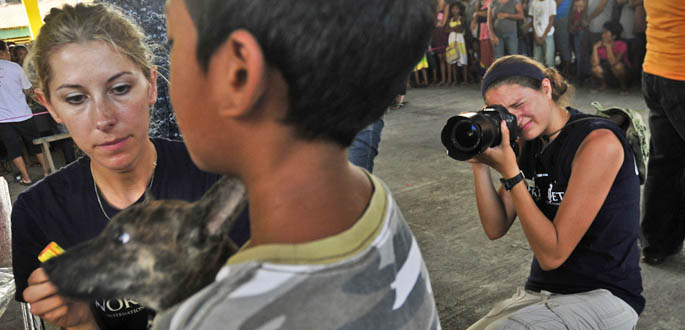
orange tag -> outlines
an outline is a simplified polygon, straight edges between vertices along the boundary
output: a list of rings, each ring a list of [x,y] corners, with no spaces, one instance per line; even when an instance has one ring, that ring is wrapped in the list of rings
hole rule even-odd
[[[53,241],[46,246],[39,255],[38,257],[39,261],[44,262],[50,259],[63,253],[64,253],[64,251],[57,243]]]

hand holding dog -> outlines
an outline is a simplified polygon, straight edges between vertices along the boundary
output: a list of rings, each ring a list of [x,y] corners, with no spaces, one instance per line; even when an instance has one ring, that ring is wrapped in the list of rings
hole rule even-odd
[[[56,326],[70,329],[87,330],[98,330],[99,328],[96,324],[87,302],[70,301],[56,293],[57,289],[49,280],[45,272],[41,267],[32,272],[28,280],[28,287],[24,290],[23,295],[26,302],[30,304],[30,309],[31,313]]]

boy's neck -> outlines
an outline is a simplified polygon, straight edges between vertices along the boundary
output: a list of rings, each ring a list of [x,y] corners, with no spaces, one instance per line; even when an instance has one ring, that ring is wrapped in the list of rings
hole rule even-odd
[[[261,169],[253,168],[250,175],[244,177],[249,193],[252,236],[251,241],[252,246],[267,244],[294,244],[308,242],[336,235],[352,227],[365,211],[373,190],[371,182],[366,173],[348,162],[346,150],[332,143],[316,142],[301,142],[300,145],[289,149],[287,157],[280,159],[276,162],[258,162],[272,165]]]

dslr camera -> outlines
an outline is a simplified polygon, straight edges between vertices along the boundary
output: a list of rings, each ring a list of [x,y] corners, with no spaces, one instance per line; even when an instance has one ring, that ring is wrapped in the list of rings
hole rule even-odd
[[[502,141],[502,136],[500,128],[501,121],[505,121],[510,133],[509,142],[516,154],[518,154],[518,145],[516,142],[519,132],[516,117],[512,114],[502,105],[490,105],[477,112],[466,112],[456,116],[449,118],[441,133],[441,140],[447,151],[448,156],[456,160],[463,161],[470,159],[481,153],[488,148],[498,146]]]

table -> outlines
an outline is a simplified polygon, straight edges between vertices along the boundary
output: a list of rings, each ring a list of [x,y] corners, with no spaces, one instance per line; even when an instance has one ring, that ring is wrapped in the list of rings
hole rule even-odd
[[[42,151],[48,163],[51,173],[55,172],[56,170],[52,156],[50,150],[50,142],[58,141],[59,140],[70,138],[70,133],[61,133],[59,134],[52,135],[39,138],[33,140],[33,144],[37,145],[41,145]]]

